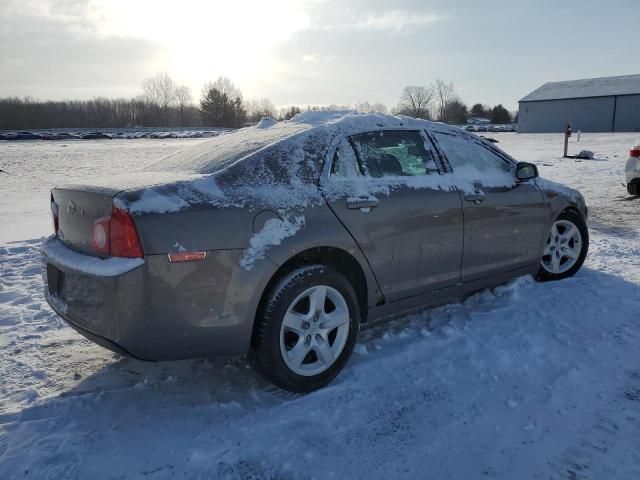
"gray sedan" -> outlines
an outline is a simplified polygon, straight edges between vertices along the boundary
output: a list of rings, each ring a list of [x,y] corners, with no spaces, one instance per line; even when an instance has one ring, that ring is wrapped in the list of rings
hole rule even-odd
[[[477,136],[454,127],[403,117],[308,111],[280,124],[270,121],[213,138],[128,175],[52,189],[51,200],[55,233],[43,243],[45,294],[50,306],[82,335],[111,350],[144,360],[170,360],[249,352],[260,372],[277,385],[301,393],[325,386],[341,371],[353,350],[361,324],[460,299],[473,292],[528,274],[542,281],[570,277],[581,267],[588,250],[587,210],[583,197],[574,190],[539,178],[534,164],[520,162]]]

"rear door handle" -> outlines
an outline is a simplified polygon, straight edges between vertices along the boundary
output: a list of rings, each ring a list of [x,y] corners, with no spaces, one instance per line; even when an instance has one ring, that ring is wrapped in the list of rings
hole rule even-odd
[[[370,197],[368,198],[351,198],[347,199],[347,208],[352,209],[359,209],[364,212],[367,212],[379,205],[379,201],[374,197]]]
[[[465,200],[468,201],[478,203],[482,202],[486,197],[485,193],[477,192],[476,193],[465,195]]]

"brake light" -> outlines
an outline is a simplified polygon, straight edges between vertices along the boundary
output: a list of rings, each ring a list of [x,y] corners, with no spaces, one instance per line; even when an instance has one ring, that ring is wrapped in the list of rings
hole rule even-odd
[[[139,258],[143,257],[143,253],[135,225],[131,216],[127,211],[119,209],[114,206],[112,209],[112,213],[110,225],[110,255],[113,256],[133,258]]]
[[[135,225],[130,214],[126,211],[113,206],[110,217],[103,217],[96,220],[93,227],[92,244],[94,251],[101,254],[117,257],[136,258],[140,258],[144,256]]]
[[[59,227],[58,206],[56,202],[55,202],[52,194],[51,193],[50,202],[50,206],[52,214],[52,221],[53,225],[54,233],[56,236],[58,235]]]
[[[640,146],[636,146],[631,149],[629,155],[636,158],[640,157]]]

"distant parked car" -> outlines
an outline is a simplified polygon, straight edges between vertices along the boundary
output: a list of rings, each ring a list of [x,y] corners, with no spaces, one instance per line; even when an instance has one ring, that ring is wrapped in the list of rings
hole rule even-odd
[[[477,130],[477,128],[473,125],[467,125],[464,129],[467,131],[472,132],[476,132]]]
[[[402,117],[310,111],[284,122],[227,133],[168,157],[137,173],[53,188],[51,198],[55,234],[43,243],[45,294],[50,306],[82,335],[113,351],[147,360],[168,360],[250,352],[258,369],[276,385],[301,393],[327,385],[344,367],[356,343],[361,323],[440,304],[528,273],[541,280],[559,280],[573,275],[581,266],[588,251],[587,208],[581,193],[538,178],[536,165],[517,161],[495,146],[456,127]]]
[[[92,132],[88,133],[82,134],[81,133],[80,138],[84,140],[93,139],[111,139],[113,138],[109,135],[101,132]]]
[[[59,132],[57,133],[53,133],[41,134],[41,138],[44,140],[73,140],[81,138],[77,135],[72,134],[65,132]]]
[[[632,195],[640,195],[640,143],[630,150],[629,156],[625,168],[625,176],[628,193]]]
[[[483,125],[479,125],[478,127],[477,125],[477,131],[480,132],[488,132],[489,130],[487,126]]]
[[[41,137],[38,135],[31,132],[25,131],[19,131],[21,132],[5,134],[5,136],[7,140],[39,140]]]

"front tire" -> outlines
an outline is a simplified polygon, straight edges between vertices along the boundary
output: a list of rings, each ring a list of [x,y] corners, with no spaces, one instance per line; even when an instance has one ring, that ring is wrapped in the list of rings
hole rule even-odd
[[[258,370],[269,380],[283,389],[299,393],[309,392],[327,385],[343,368],[351,354],[356,343],[360,324],[360,314],[358,298],[350,282],[340,273],[324,265],[302,266],[281,278],[266,295],[257,317],[253,340],[252,353]]]
[[[582,216],[572,210],[566,210],[560,214],[551,226],[540,264],[540,268],[536,277],[539,281],[550,281],[563,279],[573,276],[581,267],[587,255],[589,243],[589,235],[587,226]]]

